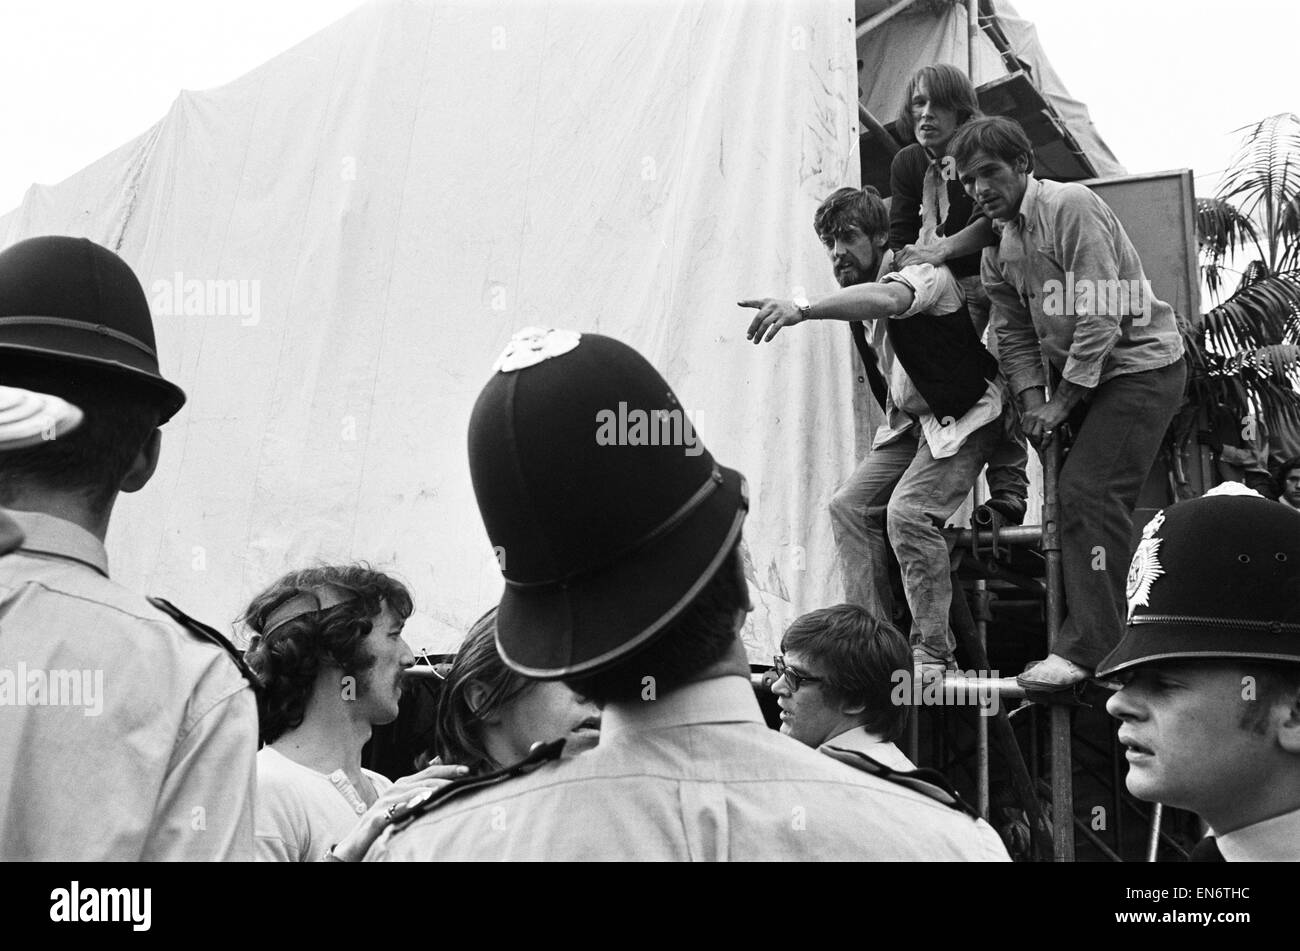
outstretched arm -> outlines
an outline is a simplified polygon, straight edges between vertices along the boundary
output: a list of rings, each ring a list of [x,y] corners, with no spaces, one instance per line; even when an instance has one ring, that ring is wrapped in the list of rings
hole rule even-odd
[[[804,311],[791,300],[768,298],[745,299],[738,302],[739,306],[755,308],[758,312],[754,317],[747,332],[747,338],[755,343],[770,342],[783,327],[792,326],[806,319],[828,319],[854,321],[893,317],[904,313],[912,306],[914,295],[912,289],[902,282],[870,282],[844,288],[810,302],[810,306]]]

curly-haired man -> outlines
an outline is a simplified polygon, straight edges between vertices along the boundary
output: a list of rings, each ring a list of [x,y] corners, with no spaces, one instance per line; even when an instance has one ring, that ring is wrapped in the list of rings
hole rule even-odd
[[[264,746],[257,756],[258,796],[255,827],[257,859],[267,861],[314,861],[335,856],[332,847],[355,834],[359,824],[369,830],[361,851],[386,823],[388,808],[451,770],[438,766],[394,784],[383,775],[361,767],[362,751],[374,725],[392,722],[398,714],[403,672],[414,663],[414,655],[401,634],[413,607],[411,596],[400,581],[362,566],[329,566],[290,572],[253,599],[242,620],[255,632],[247,657],[264,686],[261,715]]]

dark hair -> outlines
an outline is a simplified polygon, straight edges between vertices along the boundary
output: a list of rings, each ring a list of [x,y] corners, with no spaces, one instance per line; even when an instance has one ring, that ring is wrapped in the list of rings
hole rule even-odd
[[[1294,697],[1300,690],[1300,664],[1247,663],[1243,665],[1243,672],[1255,680],[1255,695],[1253,701],[1247,701],[1238,725],[1257,734],[1266,733],[1271,708],[1278,702]]]
[[[640,699],[646,687],[645,678],[651,678],[656,697],[692,681],[701,672],[724,656],[736,640],[736,614],[747,604],[747,590],[739,568],[740,558],[738,541],[696,598],[646,646],[605,671],[565,681],[572,690],[602,706],[610,701],[630,701]]]
[[[891,702],[896,672],[905,671],[910,682],[912,675],[911,653],[907,639],[893,626],[857,605],[842,604],[803,614],[793,622],[782,637],[780,650],[798,652],[821,663],[830,674],[823,686],[828,702],[838,705],[865,706],[863,726],[870,732],[892,742],[900,738],[907,729],[909,706]]]
[[[160,421],[159,398],[153,389],[128,375],[66,361],[48,360],[33,356],[4,353],[0,355],[0,383],[60,397],[80,408],[85,416],[80,426],[69,434],[29,448],[0,453],[0,504],[12,504],[22,492],[34,487],[80,494],[96,514],[102,513],[113,503],[122,481]]]
[[[1278,471],[1278,478],[1279,482],[1284,481],[1292,470],[1300,469],[1300,455],[1289,459],[1282,463]]]
[[[395,579],[361,564],[310,568],[287,573],[254,598],[240,620],[257,634],[245,657],[263,685],[260,716],[263,743],[272,743],[287,731],[300,726],[321,668],[336,667],[345,675],[357,675],[372,667],[375,658],[366,651],[363,642],[373,629],[372,619],[386,607],[404,620],[413,612],[413,603],[407,588]],[[313,594],[325,586],[341,589],[354,595],[351,600],[277,624],[268,634],[265,629],[269,615],[289,600],[303,594]]]
[[[920,68],[912,76],[905,90],[898,118],[898,124],[906,141],[915,141],[915,119],[912,109],[912,101],[921,83],[925,84],[929,99],[936,106],[956,111],[959,127],[980,114],[976,92],[971,82],[964,72],[950,64],[935,64]]]
[[[855,227],[868,237],[889,234],[889,215],[883,201],[874,187],[867,186],[861,189],[845,187],[836,190],[821,203],[814,215],[814,228],[819,238],[824,242]]]
[[[484,719],[493,712],[504,707],[535,684],[507,666],[496,649],[496,627],[497,607],[493,608],[474,623],[461,646],[442,685],[435,716],[433,743],[434,750],[444,764],[468,766],[472,773],[487,772],[506,764],[496,763],[487,750],[482,727]],[[472,705],[469,697],[471,685],[477,683],[484,689],[484,695],[477,708]]]
[[[1026,170],[1033,171],[1033,147],[1021,126],[1016,122],[1003,116],[977,117],[959,127],[948,144],[947,152],[959,170],[973,159],[976,154],[983,152],[1014,167],[1017,159],[1023,155],[1026,160]]]

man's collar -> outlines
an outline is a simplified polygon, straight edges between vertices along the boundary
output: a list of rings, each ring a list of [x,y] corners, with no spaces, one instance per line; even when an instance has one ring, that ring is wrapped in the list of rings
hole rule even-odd
[[[1245,861],[1295,861],[1297,857],[1296,843],[1300,842],[1300,808],[1278,816],[1217,836],[1217,845],[1225,860],[1230,862]]]
[[[880,745],[887,741],[866,730],[865,726],[859,724],[835,735],[825,740],[823,745],[831,745],[843,748],[858,749],[864,749],[869,746]]]
[[[1040,187],[1040,183],[1032,173],[1027,173],[1027,184],[1017,214],[1011,220],[1018,228],[1023,228],[1030,219],[1035,207]]]
[[[608,703],[602,712],[601,725],[602,742],[621,733],[645,732],[694,724],[740,722],[763,723],[753,689],[748,679],[738,675],[727,675],[688,684],[653,699],[640,699]]]
[[[80,562],[108,577],[108,562],[106,550],[102,542],[87,530],[70,521],[43,513],[15,510],[7,512],[23,531],[25,538],[19,550],[29,553],[54,557]]]

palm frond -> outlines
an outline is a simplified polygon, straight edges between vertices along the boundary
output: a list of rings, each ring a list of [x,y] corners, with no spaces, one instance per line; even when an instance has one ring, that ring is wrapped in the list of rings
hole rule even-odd
[[[1270,276],[1270,273],[1262,261],[1256,260],[1250,262],[1242,272],[1238,285],[1238,290],[1260,283]]]
[[[1290,202],[1282,212],[1279,229],[1285,243],[1284,251],[1279,259],[1279,269],[1283,270],[1300,268],[1300,196]]]
[[[1255,279],[1243,285],[1230,297],[1206,313],[1203,320],[1204,333],[1217,351],[1225,355],[1231,355],[1277,344],[1300,344],[1300,271],[1293,270],[1282,273],[1254,275]]]
[[[1266,262],[1271,270],[1279,270],[1282,256],[1300,233],[1290,226],[1298,223],[1294,216],[1288,217],[1288,210],[1300,197],[1300,118],[1292,113],[1279,113],[1237,130],[1243,133],[1242,141],[1220,187],[1217,198],[1232,202],[1242,215],[1253,218],[1263,226],[1262,241],[1268,245]]]
[[[1253,221],[1241,213],[1232,203],[1216,198],[1197,199],[1197,214],[1196,225],[1199,248],[1203,262],[1201,269],[1205,281],[1216,302],[1223,284],[1222,270],[1225,259],[1251,246],[1261,254],[1258,232]]]
[[[1221,198],[1200,198],[1196,200],[1197,210],[1197,234],[1202,253],[1221,258],[1259,240],[1254,223],[1233,204]]]
[[[1288,430],[1300,428],[1300,395],[1295,386],[1300,373],[1300,347],[1261,348],[1259,352],[1232,358],[1205,349],[1195,335],[1184,335],[1192,366],[1189,389],[1190,402],[1198,406],[1223,407],[1237,418],[1252,416],[1264,419],[1273,430],[1285,426]]]
[[[1300,346],[1292,344],[1278,344],[1231,356],[1225,361],[1224,371],[1237,377],[1246,388],[1256,394],[1266,412],[1271,408],[1276,411],[1281,406],[1288,414],[1292,405],[1300,407],[1300,393],[1296,388],[1300,380]]]

